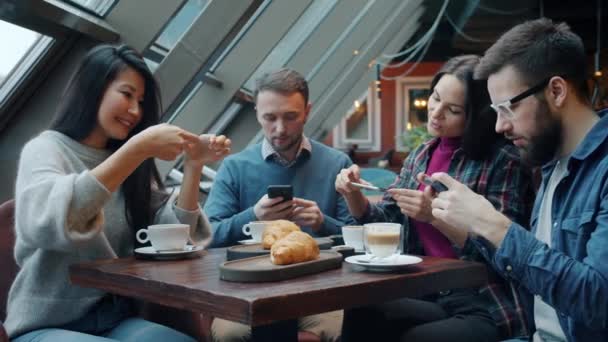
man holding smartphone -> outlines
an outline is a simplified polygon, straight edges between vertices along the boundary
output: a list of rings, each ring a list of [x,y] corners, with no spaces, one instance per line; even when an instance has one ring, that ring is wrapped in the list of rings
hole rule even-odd
[[[346,154],[305,137],[302,132],[312,105],[308,101],[308,85],[302,75],[291,69],[281,69],[264,75],[258,80],[254,92],[258,121],[262,127],[265,137],[263,141],[227,158],[221,165],[205,206],[205,210],[213,227],[214,235],[212,246],[217,247],[233,245],[248,237],[242,233],[242,226],[252,221],[261,221],[282,219],[291,220],[312,236],[325,236],[340,233],[341,227],[354,222],[342,197],[335,190],[332,176],[352,163]],[[291,185],[293,191],[291,200],[285,200],[284,196],[269,198],[268,187]]]
[[[475,72],[477,78],[486,79],[493,109],[497,112],[496,131],[502,133],[520,149],[522,157],[532,165],[542,166],[542,181],[532,213],[530,230],[511,220],[499,212],[484,198],[444,173],[433,174],[432,178],[446,185],[448,190],[439,194],[432,202],[433,216],[465,232],[498,273],[513,283],[520,291],[520,298],[527,315],[532,341],[608,341],[608,248],[608,114],[594,112],[587,87],[587,57],[582,39],[565,24],[543,18],[519,24],[505,33],[485,54]]]
[[[244,150],[225,159],[220,168],[204,208],[214,229],[212,247],[229,246],[249,237],[242,233],[242,226],[252,221],[259,221],[283,219],[292,221],[314,237],[340,234],[342,226],[354,223],[343,198],[336,191],[334,185],[335,176],[341,169],[349,167],[352,163],[348,155],[303,136],[303,130],[312,105],[308,101],[308,85],[303,76],[291,69],[281,69],[264,75],[257,80],[254,95],[258,121],[262,127],[265,137],[262,142],[248,147]],[[308,320],[306,330],[334,338],[340,335],[341,311],[337,320],[316,315],[313,323]],[[278,191],[276,185],[291,185],[293,198],[289,199],[288,189],[282,196],[270,198],[268,192]],[[234,322],[229,327],[218,329],[214,322],[213,335],[223,335],[228,330],[236,331]],[[282,340],[278,335],[279,331],[274,325],[271,338]]]

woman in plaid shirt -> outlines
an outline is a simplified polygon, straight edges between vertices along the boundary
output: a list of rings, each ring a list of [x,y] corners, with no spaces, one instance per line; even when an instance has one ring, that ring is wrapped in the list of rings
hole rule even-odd
[[[485,82],[473,80],[473,70],[479,62],[479,56],[468,55],[451,58],[435,76],[431,83],[432,93],[428,101],[428,131],[435,137],[412,152],[404,162],[401,172],[380,203],[372,205],[357,187],[352,186],[349,182],[363,182],[357,165],[343,169],[336,179],[336,190],[345,197],[351,214],[361,223],[376,222],[398,222],[404,225],[404,253],[486,262],[465,234],[435,219],[431,213],[432,188],[423,183],[424,178],[435,172],[446,172],[489,200],[499,210],[517,222],[527,223],[534,196],[531,172],[521,162],[517,150],[493,130],[497,115],[489,109],[490,102]],[[525,319],[515,293],[509,283],[502,278],[494,277],[490,284],[484,288],[446,291],[417,300],[403,299],[370,307],[352,309],[345,312],[342,341],[394,340],[421,341],[489,341],[527,335]]]

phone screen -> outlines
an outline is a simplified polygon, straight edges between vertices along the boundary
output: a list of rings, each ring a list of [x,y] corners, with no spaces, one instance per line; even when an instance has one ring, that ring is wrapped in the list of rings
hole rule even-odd
[[[293,199],[293,189],[291,185],[271,185],[267,187],[268,198],[272,198],[281,197],[283,198],[283,201],[288,201]]]

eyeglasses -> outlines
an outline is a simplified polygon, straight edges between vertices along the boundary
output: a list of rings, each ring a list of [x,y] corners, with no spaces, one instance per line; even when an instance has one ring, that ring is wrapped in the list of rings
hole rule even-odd
[[[491,108],[497,113],[497,115],[501,116],[505,119],[510,120],[514,118],[515,114],[511,109],[511,106],[527,97],[539,92],[545,88],[548,84],[551,78],[551,77],[545,79],[538,84],[528,89],[508,100],[495,104],[490,104]]]

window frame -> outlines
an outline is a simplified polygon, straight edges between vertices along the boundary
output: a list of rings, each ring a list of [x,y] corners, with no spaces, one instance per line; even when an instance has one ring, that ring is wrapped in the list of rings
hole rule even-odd
[[[364,93],[357,100],[361,102],[365,101],[367,106],[368,126],[368,139],[348,139],[346,130],[348,117],[344,116],[333,130],[333,147],[344,150],[348,149],[350,145],[357,144],[359,150],[369,152],[379,152],[381,149],[381,142],[382,138],[381,133],[381,101],[375,89],[375,84],[372,82]],[[354,109],[354,105],[349,109],[349,113]]]
[[[74,0],[59,0],[82,11],[99,18],[104,18],[110,13],[113,8],[120,0],[106,0],[99,8],[101,9],[101,13],[97,12],[97,11],[79,3]]]
[[[23,55],[16,65],[10,70],[5,79],[0,82],[0,110],[9,102],[11,98],[27,80],[31,76],[32,72],[41,61],[44,60],[47,55],[56,42],[54,38],[45,35],[39,32],[37,32],[40,36],[37,38]]]
[[[407,133],[402,130],[403,125],[409,121],[410,117],[410,111],[409,104],[410,102],[409,89],[430,89],[431,82],[433,77],[431,76],[421,76],[419,77],[406,77],[395,80],[396,97],[395,101],[395,147],[397,152],[408,152],[407,148],[404,146],[402,136]]]

